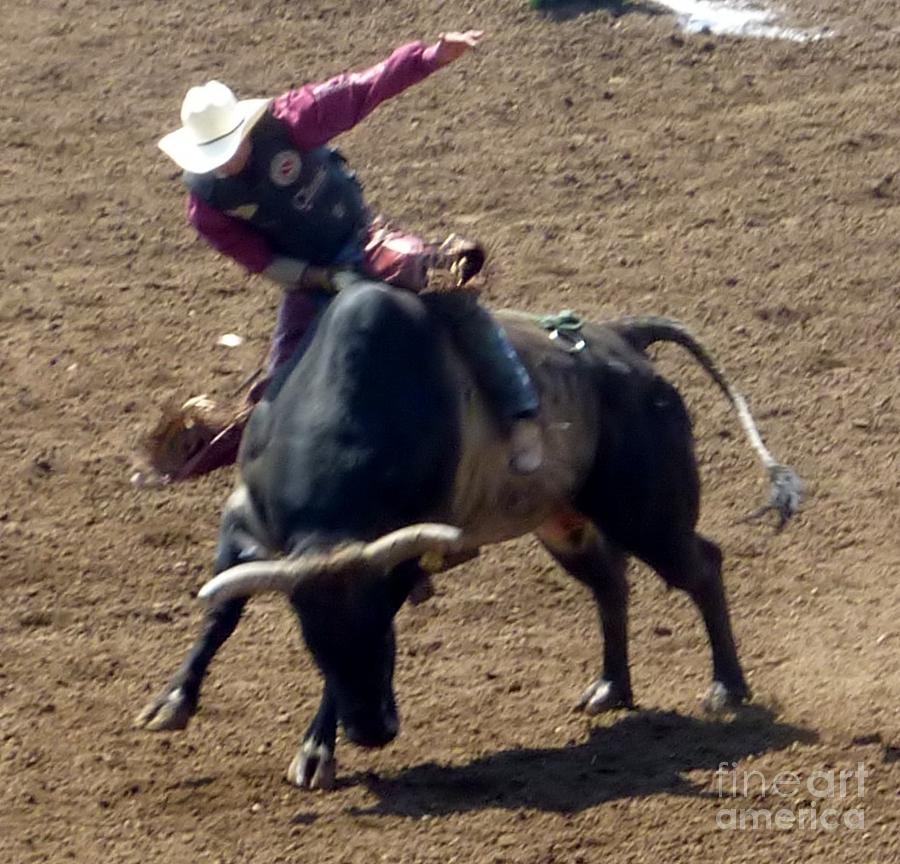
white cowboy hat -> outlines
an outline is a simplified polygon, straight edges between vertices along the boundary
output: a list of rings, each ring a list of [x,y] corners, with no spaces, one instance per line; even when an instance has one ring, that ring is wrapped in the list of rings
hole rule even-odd
[[[183,101],[181,109],[182,128],[169,133],[159,141],[159,147],[182,168],[192,173],[203,174],[219,168],[232,158],[242,142],[271,103],[272,99],[254,99],[238,101],[230,88],[217,81],[210,81],[204,85],[190,88]]]

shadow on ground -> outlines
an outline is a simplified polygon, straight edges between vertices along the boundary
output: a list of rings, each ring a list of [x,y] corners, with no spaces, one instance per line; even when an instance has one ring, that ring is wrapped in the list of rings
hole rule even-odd
[[[775,721],[771,712],[763,708],[748,708],[731,720],[711,721],[665,712],[645,712],[630,715],[609,727],[594,729],[587,741],[579,745],[538,749],[517,749],[491,754],[459,767],[427,763],[388,777],[361,775],[346,778],[347,783],[364,783],[379,799],[378,804],[355,812],[416,817],[501,808],[510,809],[526,808],[557,812],[578,812],[612,800],[666,794],[700,797],[710,796],[708,783],[694,783],[683,775],[696,770],[715,770],[723,763],[737,762],[749,755],[784,749],[795,742],[812,743],[819,737],[811,730]]]

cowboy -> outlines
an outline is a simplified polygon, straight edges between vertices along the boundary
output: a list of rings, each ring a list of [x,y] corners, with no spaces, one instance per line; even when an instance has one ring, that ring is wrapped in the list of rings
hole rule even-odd
[[[480,246],[452,235],[441,245],[425,243],[421,238],[392,228],[367,210],[360,184],[338,152],[327,145],[335,136],[355,126],[378,105],[474,48],[483,36],[481,31],[445,33],[430,47],[418,41],[398,48],[386,60],[365,71],[338,75],[322,83],[306,85],[275,98],[237,100],[230,88],[216,81],[189,89],[181,108],[182,127],[160,139],[159,147],[184,170],[183,180],[188,190],[188,220],[209,244],[253,273],[261,274],[284,288],[268,362],[268,375],[247,397],[251,405],[260,399],[273,372],[296,353],[334,287],[331,278],[336,269],[350,269],[401,288],[421,292],[434,274],[449,273],[459,288],[480,271],[486,255]],[[538,400],[527,373],[503,331],[469,291],[455,291],[440,299],[454,334],[509,433],[513,469],[524,474],[536,470],[542,462],[542,443],[536,417]],[[185,464],[174,479],[187,479],[235,461],[246,410]]]

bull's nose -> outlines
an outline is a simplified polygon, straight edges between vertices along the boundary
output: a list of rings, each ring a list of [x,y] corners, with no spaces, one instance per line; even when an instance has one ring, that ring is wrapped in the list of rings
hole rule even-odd
[[[344,722],[344,732],[348,740],[360,746],[370,748],[377,748],[385,746],[395,738],[399,729],[399,723],[396,715],[383,718],[382,722]]]

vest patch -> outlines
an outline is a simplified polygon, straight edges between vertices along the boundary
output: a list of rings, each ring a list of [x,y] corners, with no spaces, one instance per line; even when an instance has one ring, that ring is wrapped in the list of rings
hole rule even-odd
[[[226,211],[227,215],[246,220],[250,220],[254,216],[258,209],[258,205],[254,203],[249,203]]]
[[[321,190],[326,184],[328,175],[325,167],[319,166],[307,186],[298,190],[293,198],[293,205],[298,211],[307,212],[311,210],[315,201]]]
[[[275,154],[270,163],[269,174],[271,180],[276,186],[285,187],[291,185],[299,178],[302,168],[302,162],[299,153],[294,150],[282,150]]]

